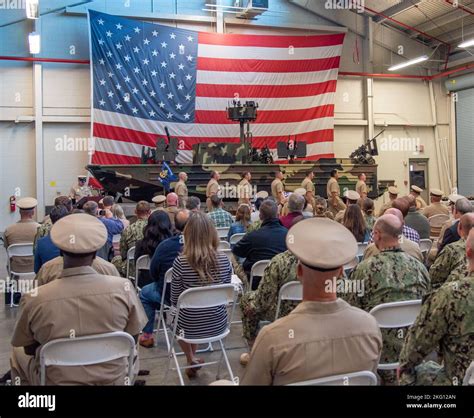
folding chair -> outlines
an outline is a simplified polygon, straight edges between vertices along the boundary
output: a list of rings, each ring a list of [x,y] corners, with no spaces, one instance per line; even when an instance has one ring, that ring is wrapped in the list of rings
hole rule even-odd
[[[218,233],[219,239],[222,240],[227,240],[228,233],[230,228],[228,227],[224,228],[220,227],[221,228],[216,228]]]
[[[363,243],[359,242],[357,243],[358,247],[357,256],[359,259],[359,263],[362,259],[365,251],[368,246],[368,243]]]
[[[165,274],[164,280],[163,291],[161,298],[160,308],[159,313],[158,319],[158,323],[154,331],[156,331],[155,346],[157,346],[159,332],[162,330],[164,333],[167,350],[169,351],[170,347],[170,343],[168,334],[168,330],[165,319],[165,314],[169,313],[172,309],[171,305],[166,304],[166,294],[167,288],[171,285],[172,279],[173,269],[169,268]],[[212,352],[213,348],[210,342],[205,349],[201,349],[196,351],[198,353],[210,351]],[[179,352],[175,355],[183,355],[183,352]],[[159,327],[162,326],[162,328]]]
[[[63,338],[50,341],[43,346],[40,351],[40,382],[41,386],[46,386],[46,367],[51,365],[64,367],[79,366],[85,366],[99,364],[126,357],[128,360],[128,367],[126,384],[131,385],[134,380],[134,360],[136,349],[136,344],[133,337],[129,333],[117,331],[108,333],[72,338]]]
[[[34,258],[33,249],[34,243],[20,243],[16,244],[11,244],[7,249],[7,271],[11,281],[10,288],[10,307],[17,306],[14,302],[14,295],[15,293],[13,283],[14,279],[18,284],[20,280],[27,281],[33,283],[36,275],[34,271],[26,272],[16,272],[12,270],[11,262],[13,257],[31,257],[33,261],[33,256]]]
[[[230,246],[229,242],[222,240],[221,239],[218,248],[218,250],[230,250]]]
[[[249,285],[248,291],[252,291],[253,279],[255,277],[263,277],[263,274],[265,269],[268,265],[270,262],[270,260],[261,260],[252,265],[252,266],[250,274]]]
[[[443,224],[450,219],[449,215],[437,214],[439,215],[434,215],[429,218],[428,219],[430,226],[430,238],[434,241],[438,239],[442,228]]]
[[[150,268],[150,258],[148,255],[144,255],[139,257],[135,264],[135,287],[137,291],[140,291],[141,289],[138,284],[139,278],[139,271],[142,270],[149,270]]]
[[[422,301],[420,300],[409,300],[405,301],[401,301],[381,304],[374,307],[369,313],[374,316],[378,324],[381,329],[395,329],[409,327],[414,323],[421,309]],[[383,370],[396,370],[399,366],[399,362],[393,363],[382,363],[378,365],[378,369]]]
[[[301,283],[298,281],[291,281],[282,286],[279,292],[278,300],[276,310],[275,319],[276,321],[279,317],[281,306],[281,302],[285,300],[292,301],[301,301],[302,299],[303,288]]]
[[[126,268],[126,277],[130,279],[131,278],[129,272],[130,274],[130,264],[133,259],[134,261],[135,253],[135,246],[132,246],[127,252],[127,258],[126,263],[127,261]]]
[[[228,258],[231,264],[232,272],[232,274],[234,274],[234,270],[232,262],[232,252],[230,248],[218,248],[218,252],[219,251],[225,254]],[[226,241],[221,241],[222,244],[224,242],[227,243]]]
[[[236,244],[245,236],[245,233],[236,233],[231,236],[229,242],[231,246],[235,245]]]
[[[428,255],[432,247],[432,243],[433,243],[431,239],[421,239],[419,244],[425,263],[426,261],[427,255]]]
[[[171,365],[171,361],[174,360],[177,373],[180,381],[180,384],[184,386],[184,382],[181,370],[191,368],[196,366],[184,366],[180,367],[174,346],[177,341],[181,340],[189,344],[212,344],[212,342],[219,342],[221,349],[221,357],[219,361],[207,362],[198,365],[201,367],[218,363],[216,379],[219,379],[220,366],[224,358],[231,381],[235,379],[224,347],[223,340],[230,332],[230,326],[233,317],[236,298],[235,286],[231,284],[222,284],[220,285],[213,285],[188,289],[181,294],[178,300],[174,322],[170,347],[168,351],[169,358],[169,362],[165,377],[166,382]],[[188,338],[177,334],[177,328],[180,315],[182,309],[186,309],[187,312],[202,309],[220,306],[232,304],[232,309],[230,314],[227,319],[227,325],[224,331],[220,334],[208,337],[198,338]]]
[[[114,234],[112,238],[113,255],[116,256],[120,254],[120,244],[121,234]]]
[[[373,386],[377,385],[377,377],[373,372],[369,371],[359,371],[361,372],[356,372],[331,376],[310,380],[290,384],[287,386],[313,386],[317,385],[330,386]]]
[[[350,274],[355,268],[358,264],[359,262],[359,258],[356,256],[354,259],[349,262],[345,264],[343,268],[344,276],[348,278]]]

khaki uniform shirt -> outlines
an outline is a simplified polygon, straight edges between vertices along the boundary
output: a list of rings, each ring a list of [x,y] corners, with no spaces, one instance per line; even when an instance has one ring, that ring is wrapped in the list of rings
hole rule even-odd
[[[174,206],[172,206],[165,208],[165,209],[168,214],[171,223],[174,227],[175,222],[175,218],[176,214],[179,210],[178,207]]]
[[[315,187],[313,182],[308,178],[305,178],[302,182],[300,186],[306,190],[306,192],[313,192],[313,197],[315,192]]]
[[[218,182],[214,179],[211,179],[208,183],[206,189],[206,197],[209,198],[213,195],[216,194],[220,194],[220,186]]]
[[[63,271],[63,257],[59,256],[42,265],[35,278],[38,286],[44,285],[54,280],[61,278]],[[103,275],[110,276],[120,277],[119,273],[116,268],[113,264],[105,260],[100,257],[96,257],[93,262],[91,267],[98,273]]]
[[[5,248],[13,244],[26,243],[33,243],[34,241],[37,230],[40,225],[33,220],[21,220],[16,223],[7,227],[4,232],[4,242]],[[11,269],[16,272],[21,273],[34,271],[34,256],[21,256],[12,258],[11,263]]]
[[[178,205],[180,208],[184,208],[186,204],[186,202],[188,198],[188,189],[185,182],[180,180],[176,183],[175,188],[175,192],[178,196]]]
[[[424,262],[424,258],[420,248],[418,244],[404,237],[400,242],[400,246],[403,251],[409,255],[417,259],[422,262]],[[366,249],[363,256],[363,260],[367,259],[376,255],[380,253],[380,252],[377,248],[373,242]]]
[[[277,200],[277,203],[279,203],[281,198],[279,197],[279,193],[283,193],[284,191],[284,187],[282,181],[279,179],[274,179],[271,184],[271,193],[273,197]]]
[[[428,206],[427,205],[423,198],[421,196],[417,196],[415,200],[416,204],[417,211],[418,210],[423,209]]]
[[[240,182],[238,186],[238,190],[237,197],[239,198],[238,202],[238,206],[239,205],[243,203],[248,203],[251,197],[251,185],[248,180],[244,178]]]
[[[332,302],[302,302],[288,315],[263,328],[258,335],[250,357],[250,361],[241,380],[241,385],[284,385],[329,376],[365,370],[376,372],[382,346],[382,336],[374,317],[340,299]]]
[[[390,199],[389,201],[383,204],[378,213],[378,217],[382,216],[385,212],[387,210],[390,208],[392,208],[392,202]]]
[[[54,339],[77,337],[119,331],[124,331],[133,336],[138,335],[148,320],[134,288],[128,280],[99,274],[89,266],[64,269],[60,279],[39,288],[36,296],[25,294],[21,300],[21,309],[12,340],[13,347],[24,347],[38,342],[41,346]],[[125,358],[107,363],[82,367],[66,367],[48,366],[46,385],[92,385],[124,385],[126,375]],[[39,355],[41,347],[37,348],[35,361],[36,371],[29,378],[29,382],[36,382],[39,369]]]
[[[355,190],[362,198],[364,193],[367,194],[368,192],[367,186],[365,182],[360,180],[356,183],[356,187]]]
[[[327,193],[328,207],[329,211],[335,215],[340,211],[346,209],[346,206],[340,198],[340,190],[339,185],[336,179],[332,177],[328,180],[327,187]],[[332,198],[332,194],[333,192],[337,192],[337,201],[336,206],[333,205]]]
[[[435,202],[437,203],[432,203],[421,211],[422,214],[428,218],[432,217],[432,216],[441,214],[444,215],[448,215],[449,217],[450,213],[449,208],[440,202]]]
[[[88,186],[84,186],[80,187],[77,185],[72,187],[71,186],[69,197],[72,199],[76,199],[76,202],[84,197],[87,197],[92,196],[92,189]]]

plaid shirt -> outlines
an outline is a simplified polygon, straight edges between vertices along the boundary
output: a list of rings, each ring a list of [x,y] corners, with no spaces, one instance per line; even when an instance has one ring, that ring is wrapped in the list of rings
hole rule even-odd
[[[213,222],[216,228],[227,228],[231,226],[234,221],[230,213],[226,211],[221,208],[216,208],[218,209],[213,209],[208,215]]]
[[[418,244],[420,243],[420,236],[418,232],[414,229],[404,224],[403,228],[402,235],[408,239]],[[373,232],[371,232],[370,238],[370,242],[373,242]]]

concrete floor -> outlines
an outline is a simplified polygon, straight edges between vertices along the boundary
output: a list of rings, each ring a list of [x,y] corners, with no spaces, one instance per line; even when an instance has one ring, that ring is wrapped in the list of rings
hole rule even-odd
[[[150,349],[140,347],[140,370],[150,370],[149,376],[139,376],[138,380],[144,380],[147,385],[179,385],[177,371],[170,370],[166,383],[164,381],[168,360],[165,341],[161,332],[158,339],[158,346]],[[11,350],[10,341],[14,328],[19,307],[11,308],[5,305],[3,295],[0,299],[0,376],[10,369],[9,360]],[[248,350],[242,337],[242,329],[241,324],[233,324],[230,335],[225,339],[226,350],[234,375],[241,377],[244,369],[239,362],[240,355]],[[196,378],[188,379],[183,371],[184,380],[186,385],[207,385],[216,380],[217,364],[204,367],[199,371]],[[218,342],[214,347],[214,351],[199,354],[206,362],[218,360],[220,356],[220,351]],[[6,254],[4,246],[0,244],[0,278],[6,278]],[[229,378],[224,362],[222,362],[220,378],[225,379]],[[184,356],[178,356],[181,366],[186,363]],[[239,313],[237,311],[235,320],[238,320]]]

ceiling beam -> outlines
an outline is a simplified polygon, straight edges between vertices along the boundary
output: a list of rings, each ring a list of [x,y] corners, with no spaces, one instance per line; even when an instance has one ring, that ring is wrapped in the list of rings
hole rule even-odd
[[[383,14],[389,17],[392,17],[396,15],[404,12],[414,7],[423,1],[424,0],[403,0],[402,2],[387,9],[383,11]],[[382,16],[375,16],[372,20],[376,23],[381,23],[386,20],[386,18]]]

